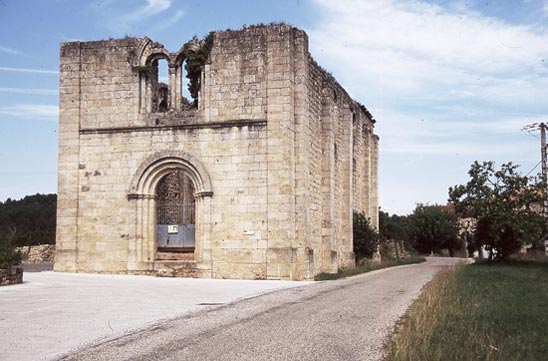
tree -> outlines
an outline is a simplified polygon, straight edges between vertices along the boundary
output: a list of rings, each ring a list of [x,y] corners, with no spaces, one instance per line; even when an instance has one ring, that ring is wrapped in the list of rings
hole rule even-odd
[[[503,164],[499,170],[495,170],[495,164],[491,161],[480,163],[475,161],[468,172],[470,179],[466,185],[459,185],[449,188],[449,197],[458,214],[463,217],[472,217],[476,219],[477,223],[472,240],[477,251],[483,246],[491,250],[491,258],[495,255],[500,258],[506,258],[516,252],[525,244],[540,245],[547,235],[546,221],[539,213],[534,211],[535,207],[539,210],[544,201],[545,182],[534,183],[532,179],[519,174],[518,167],[510,162]]]
[[[414,247],[418,252],[425,253],[429,253],[438,252],[444,249],[448,250],[452,257],[453,251],[461,247],[458,238],[458,225],[456,216],[448,207],[437,205],[428,205],[418,204],[413,213],[409,218],[409,235]]]
[[[56,212],[57,198],[55,194],[37,194],[24,197],[23,199],[17,200],[7,199],[5,203],[0,202],[0,236],[10,238],[15,245],[22,246],[44,243],[51,244],[55,244]]]
[[[378,251],[379,236],[375,229],[371,226],[369,221],[366,217],[363,212],[353,211],[353,235],[354,251],[356,259],[369,258],[373,256]]]
[[[390,259],[395,256],[398,261],[400,257],[400,251],[408,248],[408,242],[409,240],[407,222],[407,216],[389,215],[387,212],[379,211],[379,238],[381,257]]]

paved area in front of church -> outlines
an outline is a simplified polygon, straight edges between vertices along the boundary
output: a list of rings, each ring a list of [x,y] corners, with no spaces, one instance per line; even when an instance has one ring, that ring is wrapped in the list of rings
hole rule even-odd
[[[44,272],[24,272],[24,284],[0,287],[0,359],[25,361],[30,360],[53,360],[83,347],[103,341],[110,340],[134,330],[152,326],[159,321],[209,309],[228,303],[281,289],[306,285],[312,282],[166,278],[144,276],[82,274],[46,271]]]

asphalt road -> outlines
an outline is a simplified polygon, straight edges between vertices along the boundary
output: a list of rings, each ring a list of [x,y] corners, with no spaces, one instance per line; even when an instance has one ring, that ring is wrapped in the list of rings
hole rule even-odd
[[[418,295],[422,287],[441,268],[454,265],[463,259],[447,258],[429,258],[426,263],[381,270],[337,281],[329,281],[283,290],[199,312],[183,317],[159,323],[153,327],[100,344],[69,356],[64,360],[324,360],[381,360],[384,356],[384,343],[398,320]]]
[[[296,287],[313,282],[240,280],[166,278],[146,276],[124,275],[109,275],[51,272],[38,272],[41,267],[34,267],[34,272],[25,270],[23,284],[0,287],[0,361],[51,361],[83,348],[153,326],[162,320],[168,320],[190,314],[224,304],[285,288]]]

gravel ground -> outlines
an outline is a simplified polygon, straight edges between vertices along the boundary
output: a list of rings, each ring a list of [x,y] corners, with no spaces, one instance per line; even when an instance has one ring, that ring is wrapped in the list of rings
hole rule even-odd
[[[398,320],[417,296],[422,287],[440,269],[466,260],[453,258],[429,258],[427,263],[380,270],[342,280],[321,282],[307,286],[288,289],[241,301],[157,324],[153,327],[104,343],[70,356],[65,360],[381,360],[384,356],[384,343]]]

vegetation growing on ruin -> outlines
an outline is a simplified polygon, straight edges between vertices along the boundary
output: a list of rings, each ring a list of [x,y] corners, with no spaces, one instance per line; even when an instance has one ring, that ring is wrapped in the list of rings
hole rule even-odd
[[[242,26],[242,30],[252,29],[269,27],[272,26],[291,26],[291,25],[285,22],[271,22],[267,24],[260,22],[261,23],[246,25],[248,24],[243,24]]]
[[[198,96],[201,86],[201,73],[208,59],[213,45],[214,37],[214,32],[211,32],[201,41],[195,36],[183,46],[183,53],[186,60],[185,66],[186,76],[189,80],[188,87],[189,92],[194,101],[194,105],[197,106]]]
[[[132,69],[135,72],[139,74],[147,75],[151,74],[152,70],[152,66],[150,65],[142,65],[137,66],[133,66]]]
[[[376,121],[375,119],[368,109],[362,104],[358,102],[357,103],[359,107],[371,120],[373,124],[377,122]]]
[[[388,361],[411,360],[544,360],[548,354],[548,343],[546,343],[546,326],[548,322],[548,261],[544,260],[491,262],[468,265],[438,274],[432,282],[426,286],[416,302],[411,307],[408,313],[402,320],[388,346]]]

